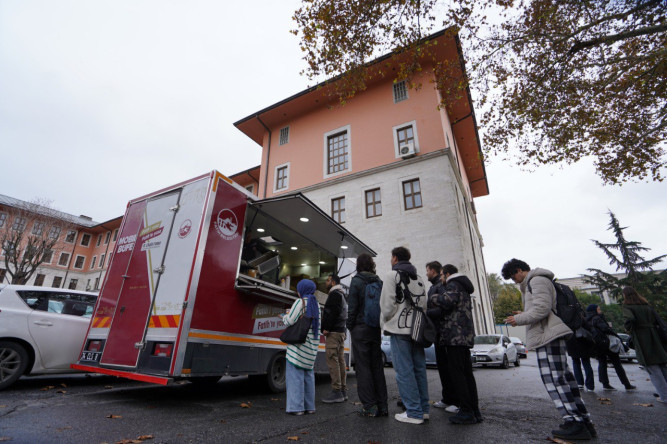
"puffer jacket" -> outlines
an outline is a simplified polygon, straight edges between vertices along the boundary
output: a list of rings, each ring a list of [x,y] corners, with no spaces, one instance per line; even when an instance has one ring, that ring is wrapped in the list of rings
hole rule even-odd
[[[381,282],[380,278],[376,275],[369,272],[364,271],[356,274],[352,279],[348,296],[348,306],[346,326],[349,331],[352,331],[355,326],[361,324],[365,325],[364,320],[365,297],[364,292],[367,284],[376,281]]]
[[[392,271],[387,274],[383,280],[383,286],[380,301],[381,314],[380,317],[380,325],[385,334],[404,335],[410,335],[412,324],[412,307],[406,298],[397,302],[397,286],[400,281],[400,276],[399,271],[405,272],[409,279],[408,288],[412,295],[412,299],[414,303],[425,311],[427,307],[427,298],[424,284],[422,278],[417,275],[416,269],[413,265],[406,261],[401,261],[392,267]]]
[[[530,271],[520,285],[524,310],[523,312],[514,316],[517,325],[526,325],[526,345],[531,350],[542,347],[559,338],[567,339],[572,335],[572,331],[556,314],[556,292],[552,281],[554,274],[550,271],[539,267]],[[528,285],[530,282],[530,290]]]
[[[442,316],[439,322],[439,344],[445,346],[464,346],[469,348],[473,348],[475,335],[474,324],[472,314],[472,306],[470,294],[474,291],[474,286],[467,276],[457,273],[448,277],[446,284],[441,290],[434,303],[441,308]]]

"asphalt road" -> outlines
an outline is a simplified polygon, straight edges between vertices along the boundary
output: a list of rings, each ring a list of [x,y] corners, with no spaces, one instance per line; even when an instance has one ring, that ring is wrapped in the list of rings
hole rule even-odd
[[[475,371],[485,423],[469,426],[451,426],[444,411],[432,408],[430,421],[418,426],[399,423],[392,418],[399,410],[395,403],[398,396],[393,369],[386,368],[390,402],[390,418],[363,418],[357,416],[356,378],[352,372],[349,377],[350,400],[342,404],[325,405],[318,401],[330,391],[328,377],[317,377],[317,414],[296,417],[284,414],[285,396],[272,394],[244,377],[224,378],[212,387],[204,388],[184,383],[164,387],[96,375],[24,378],[12,387],[0,393],[0,442],[21,443],[113,443],[144,437],[146,443],[208,443],[291,442],[296,436],[300,442],[369,443],[443,442],[452,440],[457,443],[511,443],[544,442],[560,419],[540,380],[534,354],[529,354],[520,367],[506,370],[479,367]],[[638,390],[631,392],[623,390],[582,394],[598,430],[600,443],[667,443],[667,404],[656,403],[648,376],[635,364],[625,364],[626,371]],[[428,369],[429,389],[432,401],[439,400],[440,385],[436,369]],[[610,368],[611,385],[622,387],[614,371]]]

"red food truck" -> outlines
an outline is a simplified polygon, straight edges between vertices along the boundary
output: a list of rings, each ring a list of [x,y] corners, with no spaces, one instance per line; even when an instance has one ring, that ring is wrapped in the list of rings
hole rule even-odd
[[[120,228],[118,238],[79,359],[72,368],[166,385],[176,379],[188,379],[194,382],[213,382],[225,375],[251,375],[266,382],[272,391],[282,391],[285,386],[285,344],[278,339],[284,328],[280,316],[296,299],[295,285],[303,278],[313,279],[318,285],[318,298],[322,304],[326,297],[324,283],[327,276],[338,271],[345,258],[355,258],[362,253],[375,254],[372,250],[301,194],[295,194],[260,200],[216,171],[130,201]],[[323,343],[315,370],[326,371]]]

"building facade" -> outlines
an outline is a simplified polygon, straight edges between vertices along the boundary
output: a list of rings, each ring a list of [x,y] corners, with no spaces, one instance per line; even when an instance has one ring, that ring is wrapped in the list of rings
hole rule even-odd
[[[482,250],[483,244],[474,209],[474,198],[489,194],[472,102],[468,92],[445,109],[439,107],[441,92],[435,89],[432,71],[424,60],[425,67],[415,81],[424,85],[419,89],[409,89],[406,82],[395,82],[389,78],[377,78],[342,107],[329,96],[330,82],[308,89],[236,122],[237,127],[262,147],[262,165],[230,177],[263,198],[301,192],[337,221],[343,224],[378,253],[376,260],[378,275],[383,275],[390,270],[390,251],[398,245],[411,249],[413,262],[421,274],[425,274],[425,264],[433,260],[453,264],[470,277],[476,289],[473,295],[476,330],[481,333],[493,333],[494,326]],[[443,31],[428,38],[437,41],[438,57],[460,63],[463,77],[463,59],[457,35]],[[371,69],[389,69],[400,55],[387,55],[370,64]]]
[[[15,230],[23,230],[22,242],[17,247],[17,258],[23,258],[27,252],[27,236],[40,236],[54,244],[45,259],[25,282],[11,282],[32,285],[92,291],[98,291],[102,284],[115,244],[122,218],[121,216],[99,224],[86,216],[76,216],[58,211],[39,205],[0,195],[0,237],[5,240],[16,236]],[[0,283],[10,283],[10,275],[7,268],[13,269],[11,262],[7,263],[8,246],[4,244],[0,254]]]

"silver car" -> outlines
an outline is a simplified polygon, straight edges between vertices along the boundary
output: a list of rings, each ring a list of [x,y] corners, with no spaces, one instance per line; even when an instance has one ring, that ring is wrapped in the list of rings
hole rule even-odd
[[[509,337],[510,341],[514,344],[516,348],[520,358],[527,358],[527,351],[526,347],[520,338],[516,337]]]
[[[382,341],[381,347],[383,355],[383,362],[385,366],[392,365],[392,357],[390,343],[390,336],[383,336]],[[432,345],[425,349],[425,353],[426,363],[427,366],[437,366],[436,358],[435,353],[435,347],[436,346]]]
[[[621,361],[631,362],[637,358],[635,349],[629,347],[628,342],[631,335],[620,333],[618,335],[622,342],[623,346],[619,355]]]
[[[509,337],[501,334],[493,335],[480,335],[475,337],[474,341],[474,345],[471,351],[471,358],[474,365],[488,366],[486,365],[497,366],[505,369],[509,367],[510,363],[514,363],[516,367],[520,366],[520,359],[515,345],[510,341]]]
[[[77,361],[86,335],[98,294],[79,291],[51,288],[15,285],[0,285],[0,390],[7,388],[23,375],[72,372],[69,365]]]

